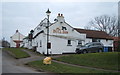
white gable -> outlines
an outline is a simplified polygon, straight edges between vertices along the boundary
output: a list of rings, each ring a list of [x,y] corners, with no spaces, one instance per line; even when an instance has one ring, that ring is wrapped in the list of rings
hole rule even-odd
[[[42,31],[46,29],[47,23],[47,18],[45,18],[45,19],[41,21],[39,25],[34,29],[33,37],[37,35],[35,34],[37,34]]]
[[[75,30],[74,29],[74,28],[70,26],[70,25],[65,22],[63,15],[62,16],[58,15],[57,20],[57,21],[50,26],[49,31],[50,36],[58,37],[63,38],[70,39],[81,40],[85,40],[86,36],[86,34],[81,34]]]
[[[23,38],[25,38],[25,36],[21,34],[21,33],[16,31],[16,32],[12,37],[11,35],[12,40],[16,40],[23,41]]]

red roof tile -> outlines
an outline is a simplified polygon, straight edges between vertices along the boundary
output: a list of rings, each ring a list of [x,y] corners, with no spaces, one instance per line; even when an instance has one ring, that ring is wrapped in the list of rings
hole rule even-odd
[[[113,37],[114,41],[120,41],[120,37]]]
[[[75,28],[74,29],[80,33],[85,33],[87,38],[93,38],[106,39],[114,39],[105,32],[103,31],[90,30],[83,29]]]

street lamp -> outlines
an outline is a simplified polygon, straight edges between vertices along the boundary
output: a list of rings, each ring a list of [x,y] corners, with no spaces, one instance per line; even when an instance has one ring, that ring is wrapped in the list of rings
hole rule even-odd
[[[47,56],[49,56],[48,48],[49,40],[49,18],[51,11],[49,11],[49,9],[46,11],[47,19],[48,17],[47,22],[47,28],[46,26],[47,30]]]

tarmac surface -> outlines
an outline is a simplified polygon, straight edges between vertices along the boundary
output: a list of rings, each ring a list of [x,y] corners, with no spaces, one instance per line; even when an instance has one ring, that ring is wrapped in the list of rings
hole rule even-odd
[[[2,49],[0,47],[0,75],[2,72]]]
[[[32,68],[26,66],[21,63],[20,62],[19,60],[14,58],[5,51],[2,51],[2,60],[3,58],[2,63],[3,63],[2,66],[2,73],[41,73]]]

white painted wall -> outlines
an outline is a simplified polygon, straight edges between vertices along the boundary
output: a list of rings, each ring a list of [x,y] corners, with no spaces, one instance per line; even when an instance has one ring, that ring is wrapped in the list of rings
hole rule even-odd
[[[28,39],[23,39],[23,44],[25,48],[28,48]]]
[[[90,38],[86,38],[84,44],[91,42],[92,42],[92,39]]]
[[[47,54],[47,46],[46,35],[45,37],[43,33],[41,33],[38,37],[36,43],[38,43],[37,50],[39,52],[42,54],[44,53]]]
[[[68,39],[61,38],[55,37],[50,37],[51,42],[50,40],[51,44],[51,48],[52,54],[56,54],[69,53],[74,53],[77,46],[77,40],[71,40],[71,46],[68,45]]]
[[[10,47],[16,47],[16,43],[14,42],[12,38],[10,38]]]
[[[109,40],[103,39],[101,41],[104,45],[105,46],[113,47],[113,40]]]

